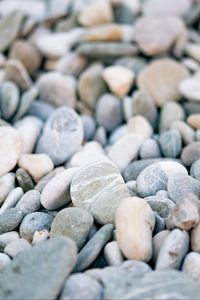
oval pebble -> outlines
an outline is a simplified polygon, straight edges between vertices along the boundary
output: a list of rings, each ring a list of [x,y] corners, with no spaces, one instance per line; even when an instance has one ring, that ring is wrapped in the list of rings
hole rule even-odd
[[[189,125],[182,121],[176,121],[172,123],[171,122],[170,129],[177,129],[179,131],[182,138],[183,143],[186,145],[187,145],[193,142],[195,138],[195,132]]]
[[[159,142],[162,153],[164,157],[176,158],[177,157],[180,155],[182,148],[182,143],[181,136],[178,130],[176,129],[171,129],[161,134],[160,139],[159,137]]]
[[[180,83],[180,87],[179,87],[181,95],[187,99],[188,100],[195,101],[199,102],[200,100],[200,83],[199,79],[195,78],[186,78]]]
[[[20,200],[18,202],[16,206],[16,208],[20,209],[23,213],[25,215],[29,214],[33,212],[38,211],[41,205],[40,198],[40,194],[38,191],[34,190],[30,190],[22,196]]]
[[[124,260],[123,256],[121,252],[117,241],[113,241],[108,243],[107,243],[105,247],[104,248],[104,255],[105,259],[109,266],[117,266],[122,264]]]
[[[13,241],[6,246],[4,250],[4,253],[11,257],[12,258],[13,258],[18,254],[22,252],[31,248],[31,246],[27,240],[23,239],[20,239]]]
[[[5,174],[6,175],[0,177],[0,203],[3,203],[6,198],[11,191],[15,188],[15,174],[13,173],[9,173]]]
[[[6,268],[9,263],[11,263],[11,259],[10,258],[7,254],[1,253],[0,254],[0,272],[1,272]]]
[[[182,270],[184,272],[190,277],[192,278],[199,283],[200,283],[200,254],[195,252],[189,252],[191,253],[187,254],[185,258],[183,263]]]
[[[23,190],[25,192],[26,192],[34,188],[34,184],[31,177],[30,176],[23,168],[18,168],[16,172],[16,178],[19,185]]]
[[[0,210],[0,214],[1,214],[7,210],[8,209],[14,207],[23,195],[24,194],[22,189],[21,187],[17,187],[11,191],[8,195],[1,207]]]
[[[200,181],[200,159],[198,160],[196,160],[192,165],[190,169],[190,175]]]
[[[200,223],[198,224],[197,225],[197,226],[191,230],[191,247],[193,251],[200,253]]]
[[[145,159],[156,158],[162,157],[161,156],[160,148],[158,144],[155,140],[148,138],[150,139],[146,139],[142,144],[139,153],[141,159]]]
[[[196,160],[200,159],[200,142],[193,142],[184,148],[183,149],[181,155],[181,159],[184,165],[187,166],[191,166]]]
[[[5,212],[0,215],[0,234],[1,234],[14,230],[19,225],[23,218],[23,213],[20,209],[16,208],[10,208],[5,211]]]
[[[0,106],[3,119],[7,120],[11,119],[15,112],[16,112],[19,102],[19,90],[16,84],[13,82],[12,82],[7,81],[2,84],[0,91],[1,104]]]
[[[10,243],[13,241],[17,240],[21,237],[19,237],[19,233],[16,231],[11,231],[1,234],[0,235],[0,251],[3,252],[5,247]]]

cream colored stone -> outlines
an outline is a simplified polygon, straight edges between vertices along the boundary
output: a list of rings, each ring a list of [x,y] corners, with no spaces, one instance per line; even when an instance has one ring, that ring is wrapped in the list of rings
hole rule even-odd
[[[200,113],[196,113],[198,114],[191,114],[187,119],[187,123],[192,127],[195,129],[200,129]]]
[[[143,138],[145,138],[146,139],[151,137],[153,133],[153,130],[151,125],[150,124],[143,116],[138,115],[129,119],[128,124],[128,131],[132,133],[137,134]]]

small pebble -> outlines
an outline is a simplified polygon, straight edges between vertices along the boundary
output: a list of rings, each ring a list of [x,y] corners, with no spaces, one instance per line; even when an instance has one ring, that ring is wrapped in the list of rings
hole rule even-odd
[[[157,158],[161,157],[161,154],[159,144],[154,140],[150,138],[148,139],[146,139],[142,144],[139,153],[141,159],[146,159]]]
[[[196,227],[191,230],[191,247],[193,251],[198,252],[200,253],[200,223],[198,223]]]
[[[107,244],[104,248],[104,255],[105,259],[109,266],[117,266],[122,264],[124,260],[123,256],[121,252],[117,241],[113,241],[108,243]]]
[[[35,231],[33,236],[32,243],[33,246],[43,241],[47,240],[50,236],[50,234],[48,230],[47,229],[43,229],[45,230]]]
[[[199,283],[200,281],[200,254],[195,252],[189,252],[191,253],[187,254],[184,260],[182,268],[182,271],[186,273],[190,277],[191,277],[196,281]]]
[[[10,208],[5,211],[5,212],[0,215],[0,234],[2,234],[13,230],[16,229],[21,222],[23,218],[23,213],[20,209],[16,208]]]
[[[20,237],[19,238],[19,233],[16,231],[11,231],[1,234],[0,235],[0,251],[3,252],[5,247],[10,243],[14,241],[19,239]]]
[[[161,248],[163,244],[170,232],[169,230],[165,230],[158,232],[153,238],[153,254],[152,261],[155,263],[157,260],[157,258],[159,254]]]
[[[12,258],[13,258],[18,254],[31,248],[31,246],[27,240],[23,239],[19,239],[14,241],[13,241],[7,245],[4,249],[4,253],[11,257]]]
[[[3,203],[8,195],[15,187],[15,174],[13,173],[8,173],[0,177],[0,203]]]
[[[30,176],[23,168],[18,168],[16,172],[16,178],[19,185],[23,190],[25,192],[30,191],[28,190],[34,189],[34,184],[31,177]]]
[[[0,214],[4,213],[7,209],[14,207],[16,205],[23,195],[24,194],[22,189],[21,187],[17,187],[15,188],[10,192],[2,205],[0,209]]]
[[[198,160],[196,160],[192,165],[190,169],[190,175],[200,181],[200,159]]]
[[[171,129],[161,134],[159,141],[161,151],[164,157],[176,158],[177,157],[180,155],[182,148],[182,143],[181,136],[178,130],[176,129]]]
[[[41,205],[40,198],[40,194],[38,191],[34,190],[29,190],[31,191],[26,192],[21,198],[18,202],[16,206],[16,208],[20,209],[23,212],[24,216],[39,210]]]
[[[184,165],[187,166],[191,166],[194,162],[200,158],[200,142],[193,142],[184,148],[183,149],[181,155],[181,159]]]

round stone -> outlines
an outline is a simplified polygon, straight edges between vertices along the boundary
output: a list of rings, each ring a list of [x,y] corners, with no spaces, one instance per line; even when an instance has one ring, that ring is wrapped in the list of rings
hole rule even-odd
[[[16,112],[19,102],[19,90],[16,84],[12,82],[6,81],[8,82],[4,82],[1,86],[0,93],[1,105],[0,103],[1,112],[3,119],[7,120],[11,119],[15,112]]]
[[[23,213],[20,209],[16,208],[10,208],[5,211],[5,212],[0,215],[0,234],[1,234],[14,230],[20,223],[23,218]]]
[[[183,121],[176,121],[172,123],[171,122],[170,129],[176,129],[180,132],[181,136],[182,139],[184,144],[187,145],[191,143],[195,140],[195,133],[193,129]]]
[[[145,199],[147,202],[151,207],[154,212],[158,213],[159,216],[163,218],[167,218],[173,208],[174,208],[175,204],[169,198],[157,195],[155,196],[146,197]]]
[[[194,101],[196,102],[200,102],[200,80],[197,78],[188,78],[181,81],[179,89],[182,96],[188,100]]]
[[[71,109],[66,107],[62,107],[55,110],[46,123],[44,129],[43,133],[38,142],[36,149],[36,153],[43,153],[47,154],[51,158],[55,165],[60,165],[66,161],[78,150],[81,145],[83,141],[84,136],[83,125],[81,119],[75,111]]]
[[[34,189],[34,184],[31,177],[30,176],[24,169],[20,168],[18,168],[16,172],[16,178],[19,185],[23,190],[25,192],[30,191],[28,190]]]
[[[182,148],[182,143],[181,136],[178,130],[176,129],[172,129],[162,133],[159,139],[159,142],[162,153],[164,157],[176,158],[177,157],[180,155]]]
[[[129,119],[128,124],[128,131],[131,133],[137,134],[138,135],[145,139],[150,138],[152,136],[153,132],[153,130],[150,124],[143,116],[137,115]]]
[[[158,144],[155,140],[148,138],[150,139],[145,140],[142,144],[139,152],[141,160],[142,159],[158,158],[162,156],[161,155],[160,148]]]
[[[89,232],[92,227],[93,223],[93,218],[91,214],[86,210],[81,208],[75,207],[69,207],[71,208],[66,208],[61,210],[55,217],[51,227],[50,237],[60,236],[64,236],[72,238],[76,243],[79,250],[84,244],[88,236]]]
[[[41,205],[40,198],[40,194],[38,191],[34,190],[31,190],[24,194],[18,202],[16,206],[16,208],[20,209],[23,213],[25,215],[32,213],[39,210],[39,209]]]
[[[191,166],[196,160],[200,159],[200,142],[193,142],[184,148],[181,154],[181,159],[184,165],[187,166]]]

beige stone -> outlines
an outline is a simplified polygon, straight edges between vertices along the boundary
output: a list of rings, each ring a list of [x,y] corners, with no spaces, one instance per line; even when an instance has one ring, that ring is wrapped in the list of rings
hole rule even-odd
[[[151,137],[153,133],[153,131],[152,127],[148,121],[142,116],[138,115],[129,119],[128,124],[128,131],[132,133],[137,134],[143,138],[145,138],[146,139]]]
[[[196,114],[191,114],[187,119],[187,123],[192,127],[195,129],[200,129],[200,114],[198,113]]]

